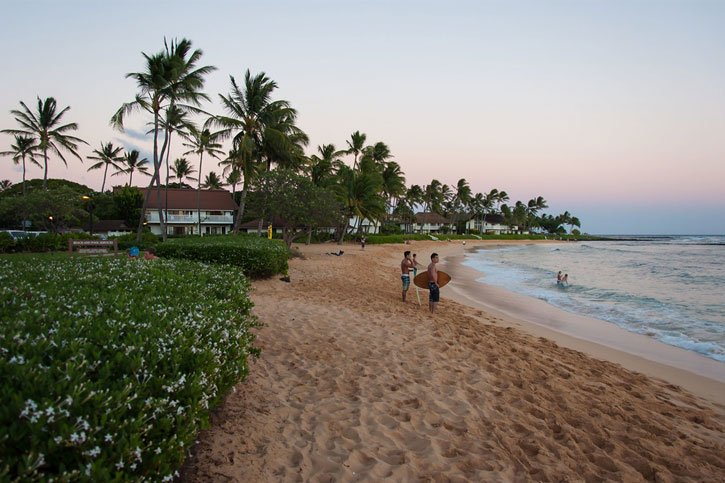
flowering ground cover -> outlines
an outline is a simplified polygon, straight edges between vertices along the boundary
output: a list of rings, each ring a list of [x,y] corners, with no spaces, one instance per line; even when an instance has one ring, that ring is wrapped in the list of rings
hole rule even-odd
[[[258,355],[249,329],[256,324],[248,295],[249,285],[240,268],[181,260],[137,260],[102,258],[63,260],[2,258],[0,262],[0,480],[86,481],[127,480],[171,481],[200,427],[207,425],[209,410],[236,383],[246,377],[248,354]]]

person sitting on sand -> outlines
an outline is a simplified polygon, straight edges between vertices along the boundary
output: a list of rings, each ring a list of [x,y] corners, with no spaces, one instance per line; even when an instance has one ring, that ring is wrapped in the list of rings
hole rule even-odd
[[[337,253],[333,253],[335,252],[329,253],[331,252],[326,252],[325,255],[327,255],[340,256],[344,254],[344,252],[345,251],[341,250]]]
[[[562,271],[559,271],[557,275],[557,282],[556,280],[557,285],[559,285],[561,284],[562,276]]]
[[[148,247],[145,251],[144,256],[144,260],[147,260],[158,259],[158,258],[155,254],[156,251],[154,247]]]
[[[438,273],[436,265],[439,261],[439,257],[437,253],[433,253],[431,256],[431,262],[428,266],[427,272],[428,274],[429,300],[429,309],[431,313],[434,313],[438,303],[440,293],[438,285]]]

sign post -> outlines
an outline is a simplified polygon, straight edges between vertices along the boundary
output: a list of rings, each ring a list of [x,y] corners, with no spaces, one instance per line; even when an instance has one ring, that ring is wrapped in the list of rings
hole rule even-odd
[[[272,231],[273,229],[271,223],[267,228],[268,239],[272,240]]]
[[[80,247],[77,251],[78,254],[96,254],[94,255],[108,254],[112,246],[115,258],[118,254],[117,243],[117,239],[111,240],[88,240],[68,239],[68,248],[69,258],[73,258],[74,247]]]

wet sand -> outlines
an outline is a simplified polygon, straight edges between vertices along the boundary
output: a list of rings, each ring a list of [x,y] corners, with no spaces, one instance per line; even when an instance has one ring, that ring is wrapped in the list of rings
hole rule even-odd
[[[457,243],[416,242],[411,245],[368,246],[363,253],[357,246],[345,245],[342,258],[322,254],[339,249],[336,245],[300,246],[308,259],[293,259],[290,264],[291,284],[276,279],[254,282],[255,313],[266,326],[257,330],[261,359],[250,361],[250,375],[214,412],[210,429],[202,432],[182,471],[186,481],[725,481],[725,408],[721,383],[703,378],[705,387],[684,389],[675,368],[649,378],[639,364],[647,360],[527,322],[498,309],[476,307],[454,283],[465,277],[458,272],[449,287],[442,288],[439,313],[429,315],[424,291],[421,308],[411,287],[406,304],[400,301],[399,263],[404,249],[416,250],[422,263],[434,249],[444,257],[462,255],[462,246]]]

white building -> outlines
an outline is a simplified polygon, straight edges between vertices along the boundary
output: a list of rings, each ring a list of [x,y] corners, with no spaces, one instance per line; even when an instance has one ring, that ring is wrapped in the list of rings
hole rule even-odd
[[[228,190],[200,190],[200,209],[197,211],[197,191],[193,189],[168,189],[168,204],[164,206],[166,202],[165,190],[161,189],[161,202],[167,227],[167,234],[179,235],[188,234],[198,234],[197,223],[200,212],[202,234],[227,234],[232,230],[234,221],[234,214],[238,207]],[[154,189],[149,198],[145,219],[152,232],[158,235],[162,234],[159,218],[157,194]],[[146,189],[141,190],[145,197]]]

